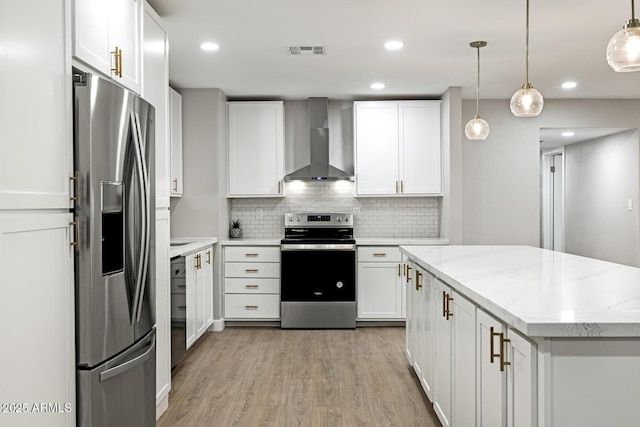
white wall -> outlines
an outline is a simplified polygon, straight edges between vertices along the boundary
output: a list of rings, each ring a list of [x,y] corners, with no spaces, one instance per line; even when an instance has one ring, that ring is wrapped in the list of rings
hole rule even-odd
[[[226,96],[220,89],[178,89],[183,98],[183,145],[184,193],[182,197],[171,199],[171,237],[216,237],[220,240],[228,237],[229,208],[226,195]],[[221,283],[220,279],[221,263],[221,246],[216,244],[214,263],[214,319],[222,318]]]
[[[557,127],[636,128],[640,122],[640,100],[545,100],[545,106],[541,115],[533,118],[516,118],[510,113],[508,100],[480,100],[480,115],[491,125],[491,132],[486,141],[469,141],[464,136],[464,125],[475,114],[475,100],[464,100],[462,104],[462,122],[460,130],[462,135],[463,237],[464,244],[523,244],[539,246],[540,238],[540,180],[539,129],[543,127]]]
[[[638,214],[638,201],[640,181],[638,145],[639,141],[638,130],[622,133],[581,143],[565,146],[565,252],[631,265],[638,266],[640,260]],[[633,210],[629,212],[627,202],[632,199]]]

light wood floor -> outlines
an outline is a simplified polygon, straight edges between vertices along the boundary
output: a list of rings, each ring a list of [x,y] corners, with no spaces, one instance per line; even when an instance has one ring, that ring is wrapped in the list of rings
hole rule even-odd
[[[157,422],[158,427],[189,426],[408,426],[441,426],[408,363],[404,352],[405,329],[401,327],[368,327],[351,330],[283,330],[276,328],[230,327],[221,332],[207,333],[183,363],[174,369],[168,410]]]

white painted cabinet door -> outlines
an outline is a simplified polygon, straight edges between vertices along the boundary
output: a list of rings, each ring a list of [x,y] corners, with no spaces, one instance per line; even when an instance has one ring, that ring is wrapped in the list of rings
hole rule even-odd
[[[142,0],[73,0],[73,55],[104,74],[110,76],[119,83],[137,93],[141,92],[141,63],[142,15]],[[120,65],[116,64],[116,47],[121,53]],[[121,76],[113,72],[117,68],[121,69]]]
[[[436,314],[434,308],[436,295],[435,288],[435,278],[428,272],[416,266],[416,273],[413,279],[412,285],[414,290],[418,284],[419,303],[418,310],[419,315],[417,347],[418,347],[418,363],[420,367],[420,380],[422,387],[430,401],[434,401],[435,373],[436,342],[435,341]]]
[[[206,272],[207,268],[211,266],[206,264],[206,251],[203,250],[197,253],[196,268],[196,294],[195,317],[196,341],[203,334],[206,329],[205,310],[205,285],[208,275]]]
[[[213,260],[215,252],[213,247],[210,247],[205,250],[205,261],[203,261],[203,266],[204,274],[203,272],[204,288],[204,308],[205,330],[213,324]]]
[[[404,261],[403,275],[404,287],[405,285],[406,309],[405,336],[405,350],[409,364],[415,368],[416,348],[417,330],[416,332],[417,322],[417,312],[416,308],[417,300],[417,292],[415,292],[410,279],[414,266],[412,262],[408,260]]]
[[[284,196],[283,180],[284,176],[284,113],[283,101],[267,101],[263,102],[228,102],[228,197],[253,197]]]
[[[453,315],[451,318],[453,330],[452,405],[452,425],[458,427],[469,427],[476,426],[476,389],[475,385],[476,369],[476,306],[458,293],[453,292],[453,298],[450,302],[450,309]]]
[[[185,256],[185,274],[186,296],[186,305],[187,309],[186,316],[186,346],[188,350],[194,343],[197,339],[196,333],[197,329],[196,321],[197,303],[197,254],[196,253]]]
[[[398,109],[399,124],[398,128],[399,136],[399,175],[401,182],[401,193],[407,195],[436,195],[441,194],[441,152],[440,129],[440,101],[407,101],[399,103]]]
[[[64,0],[51,0],[35,3],[30,1],[4,2],[0,11],[0,209],[66,209],[70,207],[70,178],[73,166],[70,56],[65,44],[67,23]]]
[[[162,25],[161,19],[149,5],[145,3],[143,45],[143,76],[142,97],[155,107],[155,121],[156,195],[156,208],[169,208],[169,203],[169,128],[168,119],[169,115],[168,88],[168,39],[167,34]]]
[[[506,375],[501,371],[500,354],[501,347],[500,334],[505,332],[503,325],[494,318],[478,308],[476,312],[477,337],[476,346],[478,365],[476,392],[477,414],[477,426],[506,426]]]
[[[160,403],[168,394],[171,386],[171,343],[170,338],[171,332],[170,266],[170,217],[168,209],[157,209],[156,214],[156,331],[156,404]]]
[[[507,427],[532,427],[537,426],[537,389],[535,380],[537,371],[537,353],[536,346],[509,328],[508,333],[509,342],[505,349],[508,353],[507,360],[510,364],[507,371],[508,386],[507,401]]]
[[[357,195],[385,195],[396,194],[399,188],[398,113],[398,104],[393,102],[354,102],[354,108],[356,187]]]
[[[183,193],[183,151],[182,146],[183,142],[182,135],[182,96],[172,88],[169,88],[170,96],[170,146],[171,150],[170,157],[170,162],[171,180],[170,178],[171,197],[180,197]]]
[[[434,397],[433,402],[434,406],[434,410],[440,421],[443,427],[447,427],[451,426],[452,415],[452,366],[454,357],[452,343],[452,330],[453,316],[450,310],[451,306],[452,292],[451,288],[435,278],[435,304],[430,307],[435,313],[435,366]]]
[[[358,281],[357,296],[358,294],[357,309],[359,319],[401,319],[403,314],[402,311],[402,299],[401,264],[394,262],[359,262],[357,274]]]
[[[0,353],[0,367],[2,379],[0,383],[0,401],[4,404],[27,404],[25,413],[0,413],[0,425],[23,427],[36,425],[59,426],[74,426],[76,417],[75,392],[74,273],[74,251],[70,243],[70,224],[73,215],[66,213],[40,213],[24,215],[0,214],[0,270],[2,274],[2,285],[0,289],[0,335],[2,339],[2,349]],[[60,411],[44,414],[34,414],[33,405],[38,403],[60,404]]]

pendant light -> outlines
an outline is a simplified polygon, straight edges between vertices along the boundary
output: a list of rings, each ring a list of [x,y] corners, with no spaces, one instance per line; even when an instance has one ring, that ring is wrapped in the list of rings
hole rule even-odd
[[[525,46],[526,68],[526,77],[524,85],[512,96],[510,104],[510,108],[513,114],[517,117],[529,117],[538,116],[542,110],[544,102],[542,95],[529,83],[528,73],[529,65],[529,0],[526,0],[526,41]]]
[[[640,70],[640,20],[635,18],[634,0],[631,0],[631,19],[626,22],[625,26],[612,37],[607,47],[607,61],[611,68],[617,72],[631,72]]]
[[[479,116],[479,105],[480,83],[480,48],[487,45],[487,41],[475,41],[470,43],[470,46],[477,49],[477,80],[476,103],[476,115],[469,121],[465,127],[465,135],[470,140],[483,140],[487,138],[490,130],[489,124]]]

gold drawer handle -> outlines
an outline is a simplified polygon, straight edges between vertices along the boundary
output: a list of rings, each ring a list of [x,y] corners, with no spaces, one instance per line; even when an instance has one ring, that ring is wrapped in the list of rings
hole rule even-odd
[[[255,289],[259,288],[259,285],[248,284],[244,286],[246,287],[244,288],[251,289]]]
[[[256,253],[245,253],[245,256],[248,257],[256,257],[260,254]]]
[[[388,255],[385,253],[373,253],[373,256],[376,257],[383,257]]]
[[[258,269],[245,269],[245,272],[250,273],[256,273],[260,270]]]
[[[250,310],[257,310],[258,308],[258,306],[256,305],[245,305],[245,309]]]

